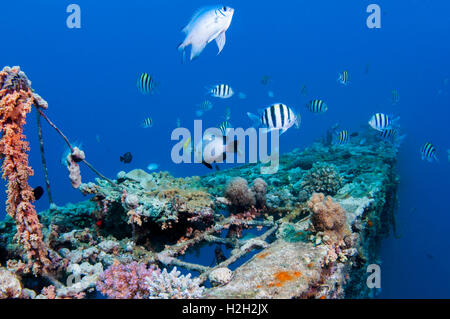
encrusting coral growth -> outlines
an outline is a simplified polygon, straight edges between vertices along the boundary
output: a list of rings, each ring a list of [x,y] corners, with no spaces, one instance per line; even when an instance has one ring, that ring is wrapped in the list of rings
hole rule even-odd
[[[31,110],[33,104],[46,108],[46,103],[30,90],[30,83],[24,73],[17,67],[5,67],[0,73],[0,127],[3,135],[0,141],[0,153],[4,157],[2,166],[3,178],[7,180],[7,213],[16,221],[17,231],[21,243],[27,252],[28,258],[28,264],[35,274],[46,270],[50,264],[47,254],[47,248],[44,243],[39,220],[33,204],[34,198],[33,190],[28,183],[28,178],[33,175],[33,171],[28,162],[29,145],[25,138],[23,131],[27,115]]]
[[[314,193],[308,202],[308,206],[313,212],[311,220],[316,231],[320,231],[323,232],[335,241],[342,239],[344,234],[346,218],[346,212],[339,204],[333,201],[332,197],[328,196],[325,199],[325,195],[321,193]]]

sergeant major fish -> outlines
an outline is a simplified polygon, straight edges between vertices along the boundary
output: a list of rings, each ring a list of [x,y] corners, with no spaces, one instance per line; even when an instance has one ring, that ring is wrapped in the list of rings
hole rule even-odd
[[[281,134],[287,131],[291,126],[295,124],[298,128],[300,125],[300,116],[296,115],[293,110],[284,104],[280,103],[277,103],[270,106],[263,110],[259,116],[248,112],[247,114],[252,121],[253,119],[255,126],[265,126],[265,132],[269,132],[275,130],[282,130]]]
[[[322,100],[314,99],[316,100],[312,100],[305,106],[313,113],[324,113],[327,111],[328,107],[326,103]]]
[[[432,144],[429,142],[426,143],[425,143],[421,150],[421,155],[422,160],[426,160],[425,159],[430,162],[434,161],[432,160],[439,161],[436,154],[436,149],[433,144]]]
[[[219,84],[212,87],[208,88],[207,89],[209,94],[214,97],[219,98],[225,99],[230,98],[234,95],[234,91],[229,85],[225,84]]]
[[[215,39],[218,47],[218,55],[222,50],[226,41],[225,33],[230,26],[234,12],[234,9],[230,7],[221,5],[219,6],[211,6],[202,8],[195,13],[186,27],[182,30],[186,35],[185,40],[179,45],[178,49],[183,52],[183,59],[185,56],[185,51],[187,46],[191,45],[191,49],[190,60],[192,60],[199,56],[207,44]]]
[[[345,86],[347,86],[350,82],[349,83],[349,78],[348,71],[343,71],[343,72],[339,74],[338,81],[340,83],[344,85]]]
[[[383,113],[376,113],[376,114],[372,116],[368,123],[373,129],[380,131],[384,131],[384,130],[393,128],[393,124],[398,120],[398,118],[392,119],[390,116]]]

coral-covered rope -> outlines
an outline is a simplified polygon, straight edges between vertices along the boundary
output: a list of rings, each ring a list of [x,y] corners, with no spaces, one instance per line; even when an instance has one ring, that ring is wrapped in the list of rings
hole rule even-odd
[[[23,128],[26,123],[26,118],[34,102],[34,95],[30,87],[30,83],[23,72],[17,67],[5,67],[0,73],[0,128],[3,134],[0,140],[0,154],[4,157],[2,166],[3,178],[7,180],[7,212],[15,221],[20,241],[27,253],[28,264],[35,274],[45,272],[50,265],[47,248],[43,240],[40,223],[33,204],[34,198],[33,190],[28,183],[28,179],[34,173],[28,162],[29,145],[23,133]]]

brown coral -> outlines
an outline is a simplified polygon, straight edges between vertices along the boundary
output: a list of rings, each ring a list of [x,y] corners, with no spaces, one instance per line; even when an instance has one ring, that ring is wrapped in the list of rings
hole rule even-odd
[[[311,220],[315,230],[323,232],[334,241],[338,241],[342,239],[344,235],[346,222],[346,212],[339,204],[333,201],[332,197],[328,196],[325,199],[325,195],[321,193],[314,193],[308,203],[308,207],[313,213]]]
[[[23,128],[26,123],[26,116],[31,110],[32,104],[45,105],[42,101],[36,101],[37,95],[34,95],[30,87],[30,83],[19,67],[5,67],[0,73],[0,128],[3,134],[0,143],[0,153],[3,158],[2,170],[3,178],[7,180],[7,193],[8,197],[6,202],[8,214],[15,220],[20,241],[24,246],[28,256],[28,266],[30,266],[35,274],[45,269],[51,263],[47,257],[47,249],[44,243],[39,220],[33,204],[34,198],[33,191],[28,182],[28,178],[33,175],[33,171],[28,162],[29,145],[23,133]]]
[[[225,196],[230,202],[233,207],[239,210],[244,210],[248,209],[256,204],[255,194],[248,186],[248,182],[244,178],[238,177],[234,177],[236,178],[231,179],[226,186],[225,192]]]
[[[265,206],[266,202],[267,183],[261,178],[257,178],[253,181],[252,190],[255,196],[256,203],[256,207],[261,208]]]

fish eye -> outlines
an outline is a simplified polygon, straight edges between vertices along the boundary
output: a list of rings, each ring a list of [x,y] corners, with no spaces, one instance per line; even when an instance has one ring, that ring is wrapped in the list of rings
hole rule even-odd
[[[227,11],[227,7],[225,5],[223,8],[223,11],[227,12],[225,11]]]

